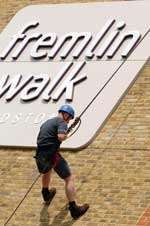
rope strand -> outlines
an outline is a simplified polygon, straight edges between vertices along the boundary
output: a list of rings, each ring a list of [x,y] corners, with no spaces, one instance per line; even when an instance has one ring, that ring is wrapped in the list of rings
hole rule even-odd
[[[69,136],[71,136],[77,131],[81,123],[81,118],[82,116],[87,110],[98,96],[106,86],[119,70],[124,64],[127,60],[128,58],[137,47],[144,39],[148,34],[150,31],[150,27],[148,30],[140,40],[135,46],[124,61],[123,61],[113,74],[112,74],[110,78],[105,84],[98,92],[93,98],[90,102],[80,114],[79,117],[76,118],[74,123],[69,127],[68,133],[70,133],[73,128],[79,123],[79,125],[75,131]],[[32,189],[34,185],[38,180],[40,178],[41,174],[39,174],[35,179],[29,188],[24,196],[15,209],[4,224],[4,226],[6,226],[12,218],[25,199]]]

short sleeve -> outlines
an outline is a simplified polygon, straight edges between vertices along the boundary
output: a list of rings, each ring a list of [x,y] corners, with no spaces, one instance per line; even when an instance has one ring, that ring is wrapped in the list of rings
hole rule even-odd
[[[60,118],[58,121],[58,134],[66,134],[68,129],[67,124],[64,120]]]

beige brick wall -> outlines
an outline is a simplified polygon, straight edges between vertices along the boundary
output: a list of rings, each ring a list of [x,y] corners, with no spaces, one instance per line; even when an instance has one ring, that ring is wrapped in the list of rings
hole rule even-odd
[[[97,138],[94,147],[105,147],[106,143],[108,147],[108,140],[109,142],[109,146],[117,148],[130,148],[128,147],[135,148],[139,148],[150,149],[150,125],[149,121],[150,117],[150,99],[149,95],[150,89],[149,90],[150,78],[149,74],[150,72],[150,66],[148,62],[147,64],[140,74],[138,79],[135,84],[130,90],[116,111],[110,119],[105,127]],[[41,0],[13,0],[15,1],[9,0],[3,0],[5,1],[0,0],[0,31],[2,30],[16,13],[20,9],[30,4],[53,3],[62,3],[67,2],[65,3],[82,2],[91,2],[86,0]],[[92,0],[92,2],[98,2],[97,0]],[[99,1],[100,2],[104,2],[103,0]]]
[[[57,176],[53,178],[53,183],[56,187],[58,192],[55,200],[48,209],[42,205],[40,194],[40,180],[35,186],[8,225],[11,226],[68,226],[72,225],[85,226],[135,226],[145,209],[149,207],[150,199],[150,181],[149,177],[150,169],[150,92],[150,63],[147,63],[139,75],[138,79],[129,91],[119,106],[109,119],[103,129],[89,147],[80,152],[74,153],[65,152],[64,155],[69,161],[76,176],[76,184],[78,193],[77,197],[80,202],[89,202],[91,206],[86,216],[75,222],[71,220],[64,207],[66,200],[63,188],[63,183]],[[25,193],[27,189],[37,174],[35,164],[32,158],[33,150],[28,152],[22,149],[10,150],[12,149],[0,148],[0,224],[3,225]],[[5,27],[18,10],[29,4],[54,3],[89,2],[91,1],[63,0],[0,0],[0,32]],[[150,225],[150,222],[144,225]]]

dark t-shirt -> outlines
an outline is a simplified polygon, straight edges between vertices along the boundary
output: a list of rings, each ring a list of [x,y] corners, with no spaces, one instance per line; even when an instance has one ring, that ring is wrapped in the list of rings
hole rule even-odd
[[[44,122],[40,128],[40,131],[37,138],[37,145],[40,146],[52,146],[58,149],[61,143],[61,141],[59,141],[58,136],[59,132],[61,134],[66,134],[68,129],[67,124],[63,119],[57,116],[58,117],[56,117],[49,119],[45,122]]]

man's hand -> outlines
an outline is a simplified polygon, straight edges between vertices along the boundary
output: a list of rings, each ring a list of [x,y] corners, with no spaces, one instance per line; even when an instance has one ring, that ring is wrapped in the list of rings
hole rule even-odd
[[[60,142],[61,140],[61,142],[67,139],[67,134],[58,134],[58,138]]]

